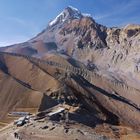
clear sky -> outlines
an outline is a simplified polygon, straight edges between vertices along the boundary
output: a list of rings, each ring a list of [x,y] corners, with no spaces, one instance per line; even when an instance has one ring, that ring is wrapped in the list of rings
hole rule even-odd
[[[90,13],[96,21],[97,22],[105,25],[110,27],[111,26],[123,26],[129,23],[131,23],[140,24],[140,0],[0,0],[0,46],[26,41],[34,36],[46,27],[49,21],[54,18],[66,7],[70,5],[77,8],[78,9],[82,12],[85,13]]]

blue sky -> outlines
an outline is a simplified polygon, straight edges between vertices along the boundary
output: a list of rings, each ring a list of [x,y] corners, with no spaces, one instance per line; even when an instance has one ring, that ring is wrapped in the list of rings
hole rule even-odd
[[[111,26],[123,26],[129,23],[131,23],[140,24],[140,0],[0,0],[0,46],[26,41],[34,36],[46,27],[49,21],[54,18],[66,7],[70,5],[79,9],[81,12],[86,13],[90,13],[96,21],[97,22],[105,25],[110,27]]]

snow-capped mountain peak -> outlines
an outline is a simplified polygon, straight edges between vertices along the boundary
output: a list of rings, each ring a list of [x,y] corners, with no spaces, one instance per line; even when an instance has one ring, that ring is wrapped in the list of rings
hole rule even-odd
[[[71,6],[69,6],[63,10],[56,18],[49,23],[49,26],[53,26],[59,23],[62,23],[70,19],[79,19],[85,16],[87,16],[87,14],[83,14],[77,9]]]

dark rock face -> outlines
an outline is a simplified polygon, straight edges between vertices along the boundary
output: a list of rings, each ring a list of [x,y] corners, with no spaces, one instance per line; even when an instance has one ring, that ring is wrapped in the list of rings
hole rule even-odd
[[[140,96],[139,85],[140,81],[139,66],[140,59],[139,55],[140,41],[140,25],[128,25],[123,28],[108,28],[95,22],[93,18],[88,15],[83,14],[73,7],[68,7],[53,20],[49,23],[48,27],[35,37],[28,41],[23,43],[1,48],[0,61],[1,76],[0,91],[1,96],[0,105],[6,109],[5,113],[15,108],[28,106],[27,107],[33,106],[42,110],[48,106],[47,100],[50,104],[50,105],[62,102],[72,106],[76,106],[81,105],[93,114],[91,115],[100,122],[105,122],[118,125],[120,122],[134,127],[139,128],[140,124]],[[9,100],[13,93],[13,97],[10,103],[5,102],[7,95]],[[15,87],[12,91],[12,93],[8,91],[13,87]],[[15,100],[16,96],[18,96],[19,101]],[[8,87],[4,93],[3,89],[7,87]],[[25,93],[19,95],[18,92]],[[28,94],[32,98],[28,98]],[[11,52],[9,53],[3,53],[5,52]],[[27,102],[25,102],[27,98]]]

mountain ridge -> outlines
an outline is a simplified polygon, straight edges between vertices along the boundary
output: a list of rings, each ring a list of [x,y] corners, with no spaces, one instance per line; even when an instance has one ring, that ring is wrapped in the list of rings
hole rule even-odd
[[[54,54],[70,56],[72,58],[83,63],[87,66],[90,66],[92,70],[97,69],[102,71],[106,71],[105,74],[106,76],[108,72],[113,72],[115,76],[115,71],[122,71],[121,77],[126,77],[125,73],[126,69],[129,70],[127,73],[131,73],[137,81],[136,76],[138,73],[133,71],[138,71],[138,65],[137,54],[132,56],[135,52],[139,47],[139,39],[140,25],[127,25],[122,28],[109,28],[99,24],[95,22],[94,18],[87,16],[83,16],[81,12],[74,8],[70,6],[62,11],[55,19],[58,18],[58,23],[52,26],[48,24],[47,28],[40,33],[36,36],[28,41],[23,43],[10,46],[4,48],[0,48],[1,51],[17,53],[21,54],[25,54],[38,57],[42,57],[46,55]],[[131,63],[131,65],[126,68],[126,63]],[[77,18],[75,18],[75,13],[80,16]],[[66,18],[65,22],[61,20]],[[116,79],[120,80],[122,79],[118,79],[118,76],[116,76]],[[133,59],[137,60],[134,63]],[[122,66],[121,63],[125,63]],[[127,81],[125,78],[123,81]],[[99,56],[100,58],[102,60],[99,60]],[[107,56],[107,61],[105,60]],[[133,78],[129,76],[131,79]],[[113,76],[108,76],[111,77]]]
[[[74,59],[83,63],[87,66],[92,67],[89,69],[97,69],[103,71],[103,75],[109,75],[108,72],[113,74],[118,76],[113,77],[121,81],[122,78],[118,79],[120,74],[123,78],[123,82],[128,80],[124,78],[129,74],[128,79],[136,79],[138,81],[137,77],[138,75],[137,70],[138,72],[138,56],[134,55],[136,49],[137,51],[140,45],[139,40],[140,25],[127,25],[122,28],[109,28],[99,24],[95,22],[94,18],[87,16],[83,16],[81,12],[77,9],[70,6],[62,11],[59,16],[55,17],[60,20],[57,24],[53,26],[49,26],[45,29],[40,33],[36,36],[28,41],[23,43],[10,46],[4,48],[0,48],[1,51],[12,52],[21,54],[25,54],[38,57],[42,57],[46,55],[46,54],[51,55],[49,54],[67,55]],[[68,19],[65,22],[61,21],[61,17]],[[75,13],[79,15],[79,18],[75,18]],[[130,65],[126,67],[126,63],[130,63]],[[115,71],[122,72],[117,74]],[[126,69],[129,71],[125,74]],[[112,74],[108,77],[112,78]],[[137,60],[134,63],[133,59]]]
[[[110,28],[96,23],[93,17],[82,15],[82,13],[72,7],[68,7],[61,12],[43,31],[33,38],[26,42],[10,46],[4,48],[0,48],[0,107],[2,108],[1,112],[0,119],[8,118],[7,113],[21,109],[24,111],[27,108],[34,108],[38,113],[59,104],[67,105],[76,109],[72,113],[78,118],[73,120],[96,129],[98,125],[110,127],[114,126],[114,128],[127,126],[132,128],[132,130],[140,131],[140,87],[139,89],[140,77],[140,25],[128,25],[122,28]],[[113,132],[116,137],[117,134],[121,135],[121,132],[117,132],[113,130],[109,130],[109,133]],[[78,119],[81,114],[82,120]]]

